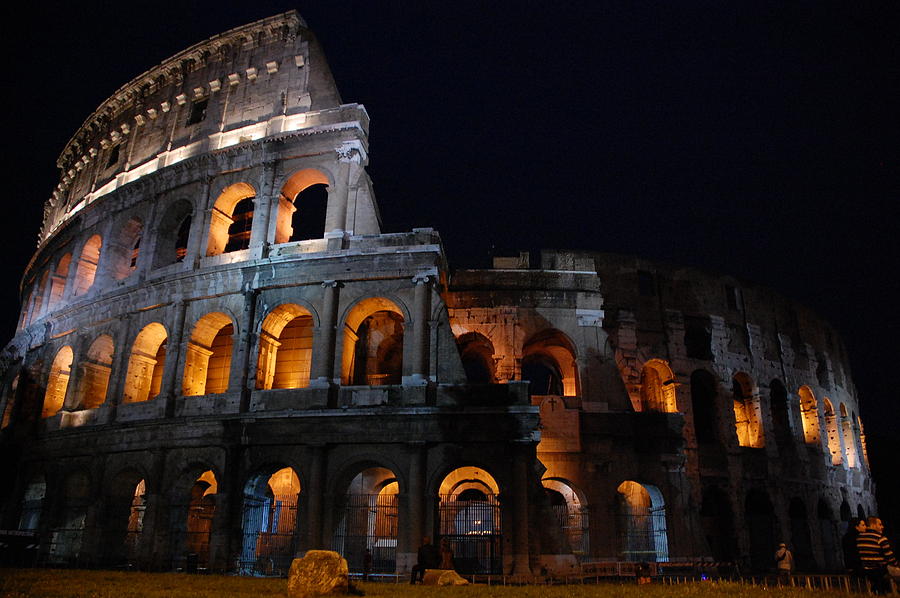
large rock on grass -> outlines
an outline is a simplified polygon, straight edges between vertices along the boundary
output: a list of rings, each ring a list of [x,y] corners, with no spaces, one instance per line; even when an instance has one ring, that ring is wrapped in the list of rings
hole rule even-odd
[[[467,585],[469,582],[457,574],[454,570],[434,569],[427,569],[423,578],[423,585],[450,586],[463,585]]]
[[[321,550],[311,550],[301,559],[294,559],[291,565],[288,578],[288,598],[309,598],[328,595],[347,595],[349,590],[348,563],[337,552]]]

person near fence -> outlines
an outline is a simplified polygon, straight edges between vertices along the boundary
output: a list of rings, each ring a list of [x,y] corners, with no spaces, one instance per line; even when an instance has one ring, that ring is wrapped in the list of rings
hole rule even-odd
[[[790,585],[790,578],[794,568],[794,559],[792,553],[787,547],[785,543],[780,543],[775,553],[776,568],[777,568],[779,584],[786,585]]]
[[[864,576],[857,546],[857,539],[859,535],[867,530],[866,521],[860,518],[851,518],[848,523],[848,528],[842,539],[842,548],[845,568],[853,579],[857,580],[861,580]]]
[[[426,569],[436,569],[440,563],[441,557],[437,549],[431,542],[431,538],[427,536],[423,538],[422,544],[418,550],[417,557],[417,564],[412,567],[410,584],[414,584],[418,581],[423,581]]]
[[[887,594],[892,591],[891,582],[888,571],[888,567],[897,567],[898,563],[889,541],[883,534],[883,524],[879,517],[869,517],[866,521],[867,530],[859,534],[857,538],[857,547],[864,574],[872,586],[872,591],[877,594]]]
[[[447,538],[442,538],[440,545],[440,563],[439,568],[446,570],[455,570],[454,561],[454,555],[451,546],[450,540]]]

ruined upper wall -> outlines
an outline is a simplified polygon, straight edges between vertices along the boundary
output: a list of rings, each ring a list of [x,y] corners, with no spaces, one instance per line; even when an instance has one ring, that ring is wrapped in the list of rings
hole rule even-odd
[[[48,239],[62,224],[89,203],[123,185],[192,156],[310,126],[327,126],[341,120],[341,99],[319,43],[295,10],[230,30],[180,52],[121,87],[95,111],[69,141],[57,161],[62,178],[46,204],[39,244]]]

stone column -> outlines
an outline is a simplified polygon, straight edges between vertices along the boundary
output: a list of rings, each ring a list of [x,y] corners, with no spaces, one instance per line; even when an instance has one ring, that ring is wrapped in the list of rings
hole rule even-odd
[[[529,527],[528,512],[529,508],[528,491],[528,461],[525,447],[517,447],[512,466],[513,514],[513,558],[511,575],[531,575],[529,560]]]
[[[240,412],[246,412],[250,410],[251,397],[254,384],[250,385],[250,369],[252,361],[252,351],[255,344],[255,316],[259,289],[250,289],[244,292],[244,309],[242,318],[238,360],[239,365],[238,374],[238,382],[241,395],[240,404]]]
[[[405,536],[397,539],[400,543],[397,552],[397,571],[405,573],[409,571],[416,562],[418,548],[424,535],[424,475],[426,467],[426,447],[422,441],[408,444],[409,456],[409,478],[407,491],[406,520],[405,524],[401,521],[401,529],[405,528],[406,532]]]
[[[335,177],[335,187],[329,189],[328,205],[326,215],[325,237],[328,241],[328,249],[338,249],[342,247],[344,234],[353,232],[347,230],[347,219],[349,195],[365,160],[365,152],[360,141],[346,141],[335,149],[339,163],[339,170]]]
[[[334,383],[334,368],[336,357],[335,352],[336,342],[338,309],[341,283],[333,280],[328,280],[321,283],[324,288],[323,297],[323,305],[318,334],[315,340],[312,364],[313,371],[310,386],[317,387],[327,387]]]
[[[193,212],[186,254],[183,262],[193,264],[194,269],[199,267],[200,259],[205,256],[209,238],[210,220],[204,217],[208,213],[212,213],[212,206],[209,206],[209,196],[212,177],[206,176],[203,180],[198,195],[204,199],[196,204]]]
[[[314,445],[310,447],[311,453],[311,466],[308,489],[309,495],[307,506],[307,549],[324,549],[322,534],[323,505],[325,478],[325,447],[321,445]]]
[[[107,392],[106,404],[108,405],[109,417],[110,422],[115,421],[118,406],[123,399],[124,387],[132,347],[126,344],[130,338],[130,318],[128,314],[123,314],[119,319],[119,325],[114,340],[114,354],[109,386]]]
[[[183,354],[185,341],[184,326],[186,316],[187,300],[181,299],[174,303],[175,317],[167,343],[166,363],[161,382],[161,392],[162,398],[165,402],[165,417],[174,417],[177,397],[181,394],[178,386],[178,379],[179,363]]]
[[[279,199],[274,193],[275,161],[268,161],[264,163],[259,185],[254,203],[254,211],[250,243],[251,255],[265,257],[261,252],[270,242],[274,242],[274,230],[278,215]]]
[[[430,332],[429,328],[431,296],[430,290],[431,276],[426,274],[416,276],[412,279],[415,286],[411,343],[409,376],[404,376],[403,384],[418,385],[427,383],[429,378],[429,340]]]

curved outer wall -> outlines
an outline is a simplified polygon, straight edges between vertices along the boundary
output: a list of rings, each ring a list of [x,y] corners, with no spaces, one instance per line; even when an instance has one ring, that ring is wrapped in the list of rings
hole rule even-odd
[[[424,534],[452,540],[460,569],[522,573],[611,560],[744,560],[752,567],[767,567],[774,540],[792,541],[803,569],[840,569],[837,537],[847,516],[876,512],[856,396],[841,341],[826,323],[781,296],[731,279],[608,254],[546,252],[539,268],[514,259],[499,261],[492,270],[448,272],[439,236],[433,229],[384,234],[368,174],[368,115],[360,104],[342,104],[319,46],[299,15],[291,12],[245,26],[193,46],[122,87],[87,120],[59,157],[62,180],[47,204],[38,249],[22,279],[23,305],[18,332],[3,352],[2,409],[3,490],[0,528],[33,534],[43,563],[230,570],[277,574],[290,557],[311,548],[337,548],[355,565],[369,546],[383,570],[408,571]],[[353,532],[357,506],[381,514]]]

